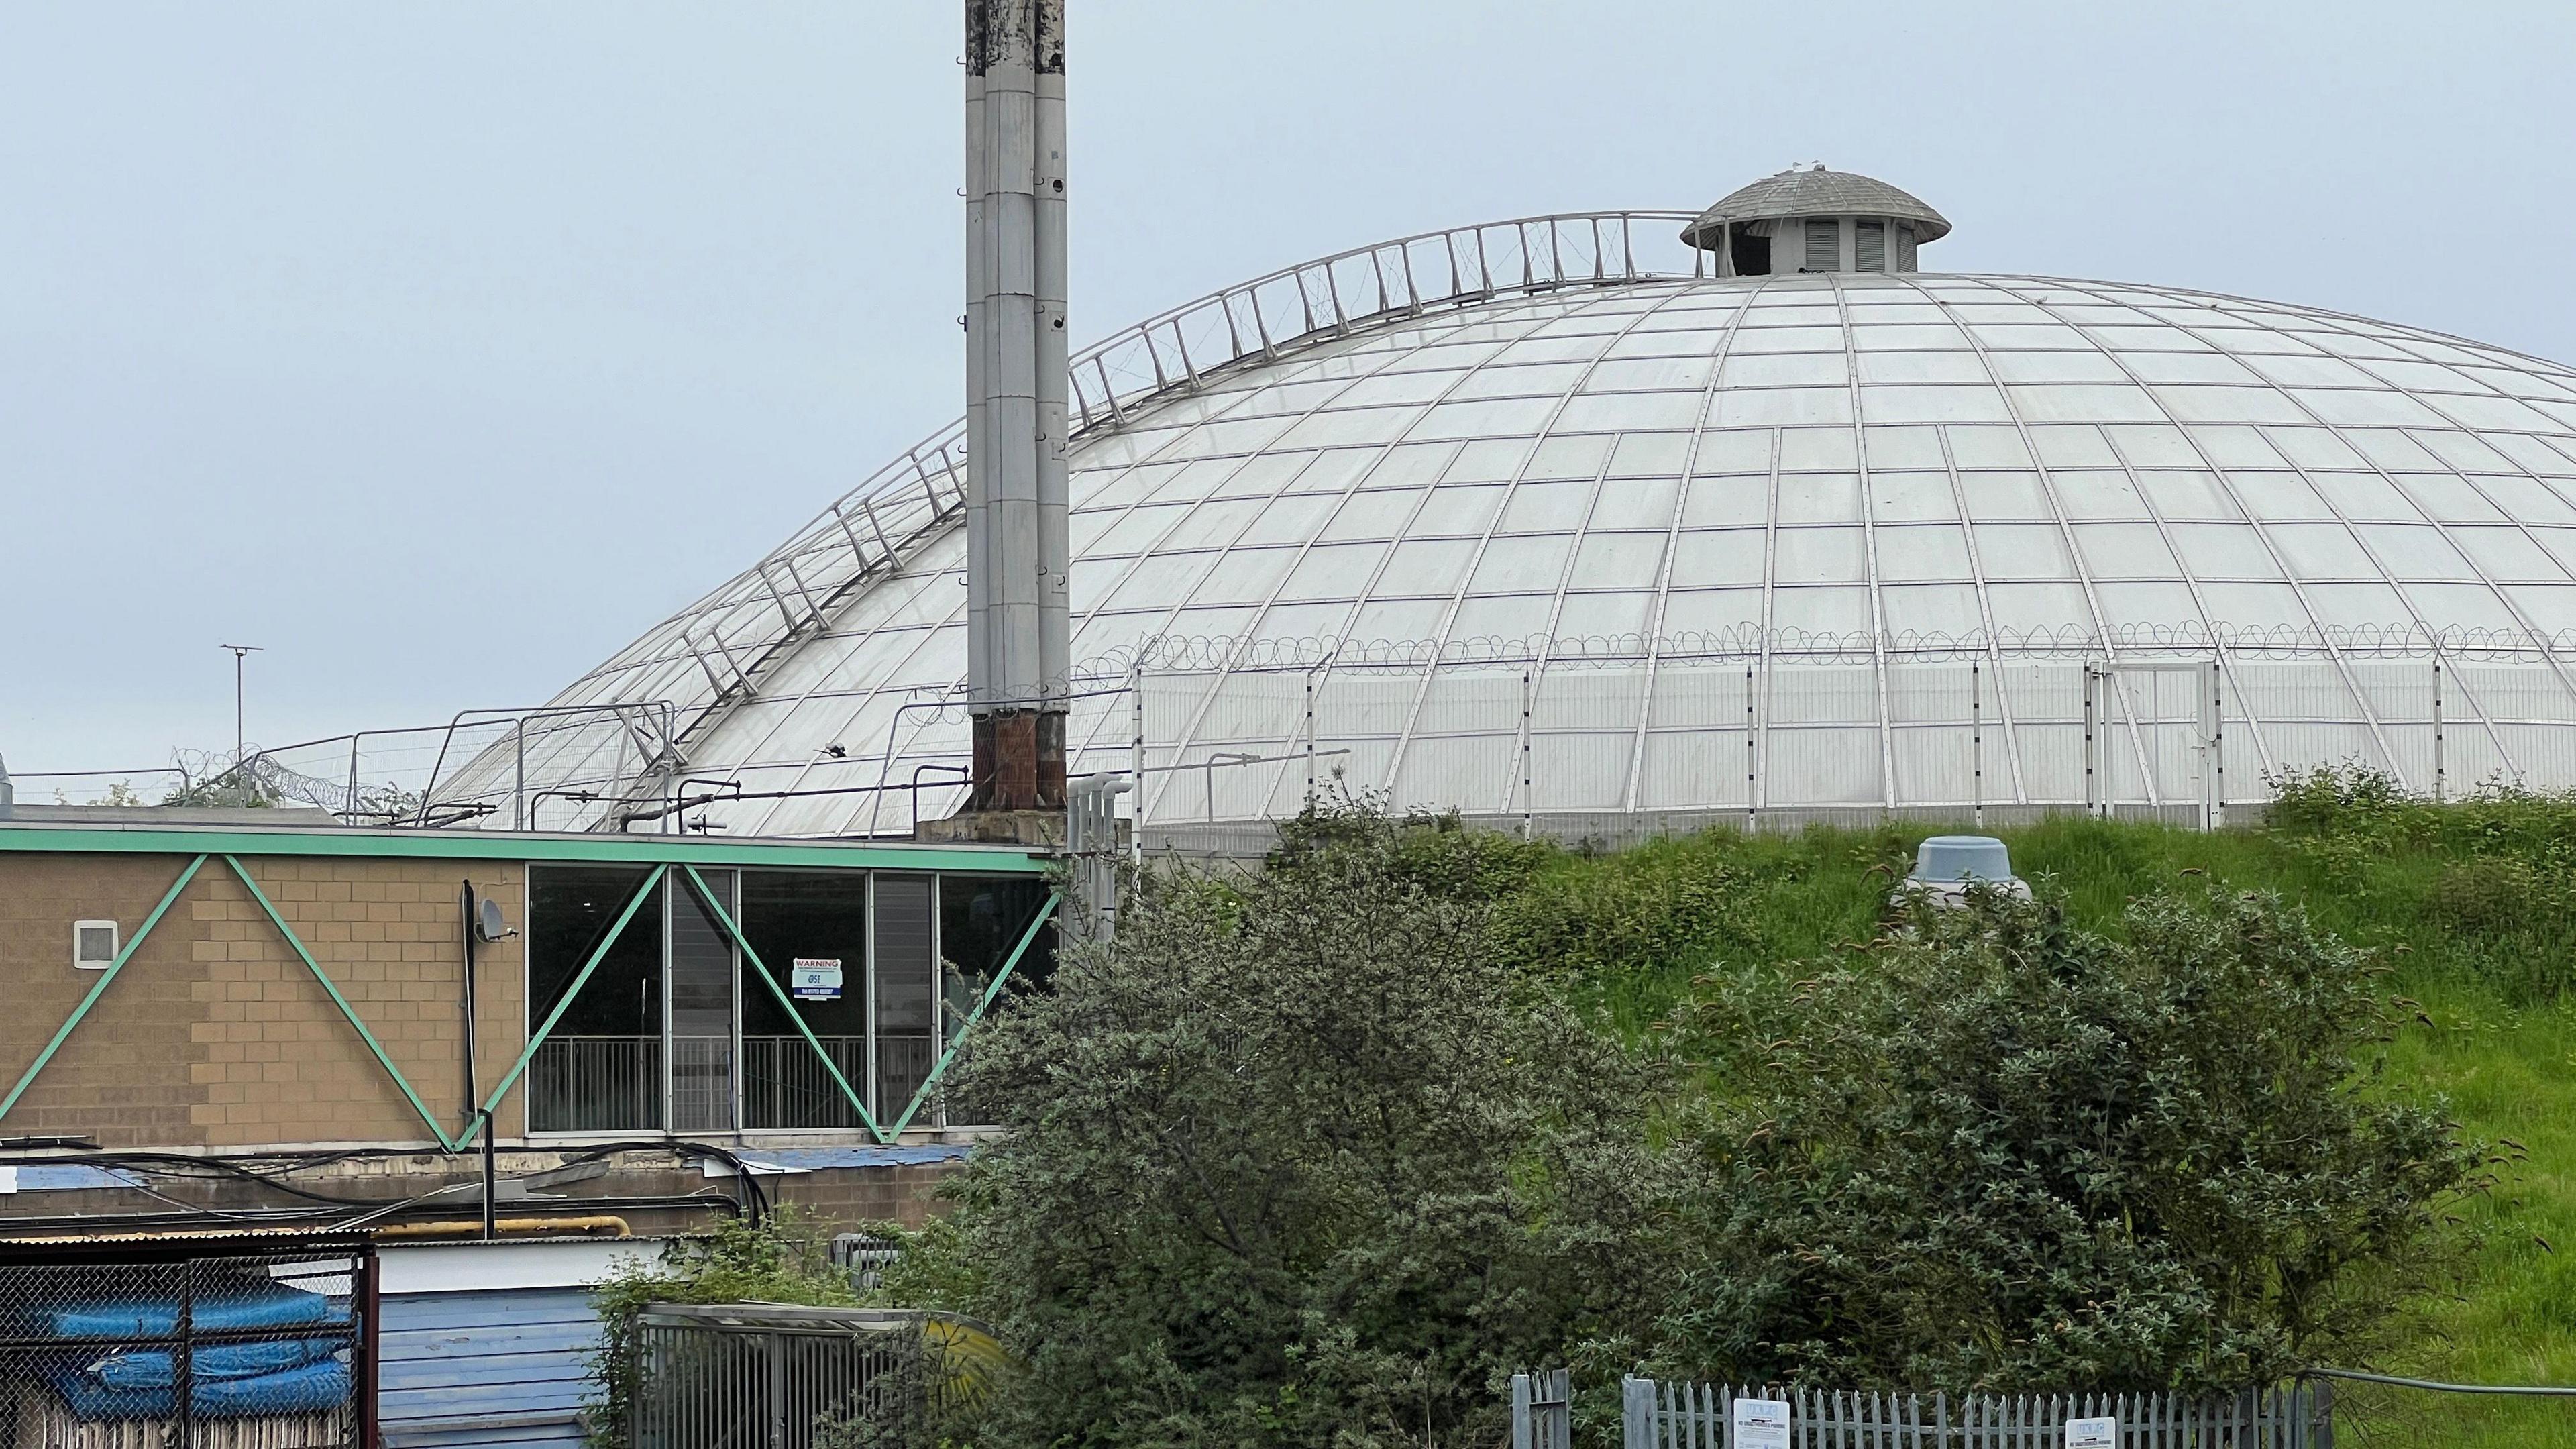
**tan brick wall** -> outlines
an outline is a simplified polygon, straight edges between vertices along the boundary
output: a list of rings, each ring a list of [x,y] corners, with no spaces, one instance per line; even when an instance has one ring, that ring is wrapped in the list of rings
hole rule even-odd
[[[8,1134],[82,1134],[114,1148],[427,1140],[428,1130],[306,965],[219,856],[210,859],[0,1128]],[[500,900],[514,925],[523,916],[522,871],[515,863],[243,856],[251,876],[433,1113],[451,1133],[464,1123],[461,883]],[[12,1085],[101,974],[71,967],[71,922],[112,917],[129,942],[187,857],[10,853],[0,859],[0,1093]],[[490,1090],[523,1044],[519,940],[478,948],[478,1096]],[[498,1124],[505,1137],[522,1131],[513,1105]]]

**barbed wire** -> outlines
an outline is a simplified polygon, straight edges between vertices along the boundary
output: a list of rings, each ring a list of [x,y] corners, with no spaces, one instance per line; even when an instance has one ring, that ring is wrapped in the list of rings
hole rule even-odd
[[[1127,669],[1192,671],[1550,664],[1796,660],[1868,661],[1891,655],[1912,659],[2071,659],[2115,654],[2192,655],[2291,660],[2344,656],[2576,661],[2576,630],[2546,635],[2512,629],[2427,628],[2419,624],[2332,626],[2126,625],[2104,632],[2078,626],[1960,633],[1908,630],[1882,633],[1763,629],[1749,622],[1736,628],[1663,634],[1476,636],[1433,641],[1319,636],[1158,635],[1100,657],[1089,666],[1099,676]]]

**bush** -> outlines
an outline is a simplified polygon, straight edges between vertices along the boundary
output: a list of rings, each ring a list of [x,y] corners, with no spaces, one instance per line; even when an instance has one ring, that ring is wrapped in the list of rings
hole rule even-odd
[[[2392,1024],[2370,964],[2267,896],[2154,897],[2131,906],[2118,942],[2073,929],[2059,907],[1980,892],[1964,910],[1913,904],[1890,935],[1819,970],[1785,994],[1736,989],[1687,1011],[1677,1025],[1686,1050],[1728,1063],[1740,1096],[1702,1147],[1708,1175],[1697,1233],[1707,1252],[1664,1324],[1667,1366],[1741,1380],[1779,1377],[1960,1389],[2208,1390],[2250,1386],[2374,1342],[2398,1302],[2437,1267],[2444,1205],[2481,1185],[2479,1155],[2439,1112],[2388,1101],[2374,1087],[2377,1053]]]
[[[1046,996],[1025,998],[991,1025],[968,1064],[969,1089],[1000,1105],[1005,1135],[980,1149],[959,1180],[956,1224],[975,1261],[979,1311],[1027,1365],[990,1403],[976,1439],[986,1446],[1082,1444],[1489,1445],[1501,1435],[1501,1391],[1511,1370],[1555,1358],[1636,1308],[1652,1184],[1643,1120],[1654,1086],[1615,1045],[1583,1028],[1549,974],[1517,968],[1488,945],[1491,895],[1526,877],[1546,849],[1433,820],[1393,821],[1364,806],[1328,805],[1293,825],[1266,873],[1232,882],[1165,874],[1135,884],[1114,947],[1068,950]]]

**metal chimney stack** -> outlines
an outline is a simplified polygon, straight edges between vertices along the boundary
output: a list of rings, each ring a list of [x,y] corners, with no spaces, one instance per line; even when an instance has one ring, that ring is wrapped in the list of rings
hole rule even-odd
[[[1064,0],[966,0],[969,685],[975,771],[968,812],[1063,808],[1069,673],[1067,430],[1068,351],[1064,110]]]

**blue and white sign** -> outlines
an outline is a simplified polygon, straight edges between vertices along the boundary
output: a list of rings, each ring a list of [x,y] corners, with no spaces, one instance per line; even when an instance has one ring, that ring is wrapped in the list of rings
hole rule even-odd
[[[843,991],[843,964],[840,958],[799,958],[792,959],[790,994],[797,1000],[827,1001],[840,999]]]
[[[1785,1401],[1737,1397],[1732,1404],[1732,1441],[1736,1449],[1791,1449],[1790,1405]]]
[[[2118,1449],[2119,1428],[2116,1417],[2071,1418],[2066,1424],[2064,1439],[2065,1449]]]

